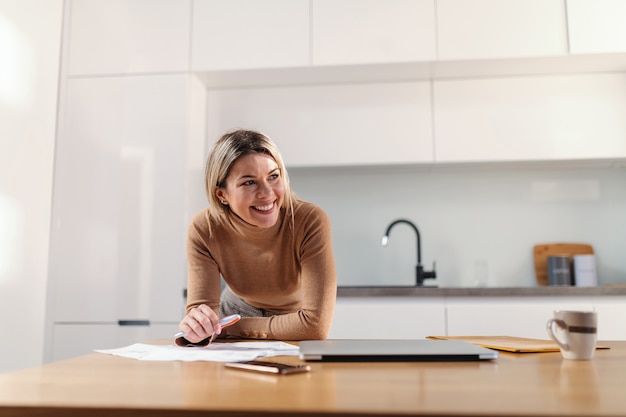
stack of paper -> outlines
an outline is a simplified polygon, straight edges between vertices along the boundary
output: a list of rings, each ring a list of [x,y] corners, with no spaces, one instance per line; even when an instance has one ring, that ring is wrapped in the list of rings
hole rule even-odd
[[[233,342],[231,343],[216,343],[203,347],[182,347],[171,345],[154,345],[137,343],[129,346],[115,349],[95,350],[97,352],[141,360],[158,361],[204,361],[227,362],[242,362],[256,359],[260,357],[281,356],[299,356],[298,346],[282,342]]]

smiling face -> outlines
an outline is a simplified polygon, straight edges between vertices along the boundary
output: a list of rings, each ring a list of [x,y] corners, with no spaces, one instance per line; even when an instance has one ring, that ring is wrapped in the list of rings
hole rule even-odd
[[[276,224],[284,198],[284,187],[282,174],[276,162],[268,155],[261,153],[253,153],[241,157],[234,162],[226,179],[224,187],[217,188],[216,195],[222,203],[228,205],[233,212],[246,222],[257,227],[268,228]]]

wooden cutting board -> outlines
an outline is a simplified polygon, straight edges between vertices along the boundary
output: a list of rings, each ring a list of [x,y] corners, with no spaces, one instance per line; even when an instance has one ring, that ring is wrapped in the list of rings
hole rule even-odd
[[[540,285],[548,285],[547,262],[547,256],[564,255],[571,257],[574,255],[585,254],[595,254],[592,246],[588,244],[572,243],[546,243],[544,244],[538,244],[534,246],[533,254],[534,256],[534,264],[537,283]]]

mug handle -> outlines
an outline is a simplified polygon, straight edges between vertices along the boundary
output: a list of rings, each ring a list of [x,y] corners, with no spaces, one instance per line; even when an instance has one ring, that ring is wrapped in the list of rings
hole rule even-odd
[[[567,331],[568,325],[562,320],[553,318],[548,320],[547,325],[547,330],[549,335],[563,350],[568,351],[570,350],[570,345],[566,342],[561,341],[556,335],[554,331],[554,325],[555,325]]]

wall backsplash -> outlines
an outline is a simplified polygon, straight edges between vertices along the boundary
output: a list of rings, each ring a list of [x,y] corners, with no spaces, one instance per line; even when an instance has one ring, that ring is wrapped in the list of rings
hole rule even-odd
[[[425,283],[446,287],[469,287],[481,285],[504,287],[536,286],[532,253],[534,244],[552,242],[576,242],[593,244],[597,257],[599,284],[626,282],[626,169],[608,164],[573,166],[539,164],[351,167],[347,168],[293,168],[289,170],[292,186],[300,197],[323,207],[330,216],[333,226],[333,238],[339,286],[400,285],[414,285],[416,258],[416,235],[410,227],[400,224],[392,229],[387,247],[382,247],[381,239],[390,222],[398,218],[408,218],[418,226],[421,235],[422,263],[429,271],[436,260],[437,280]]]

